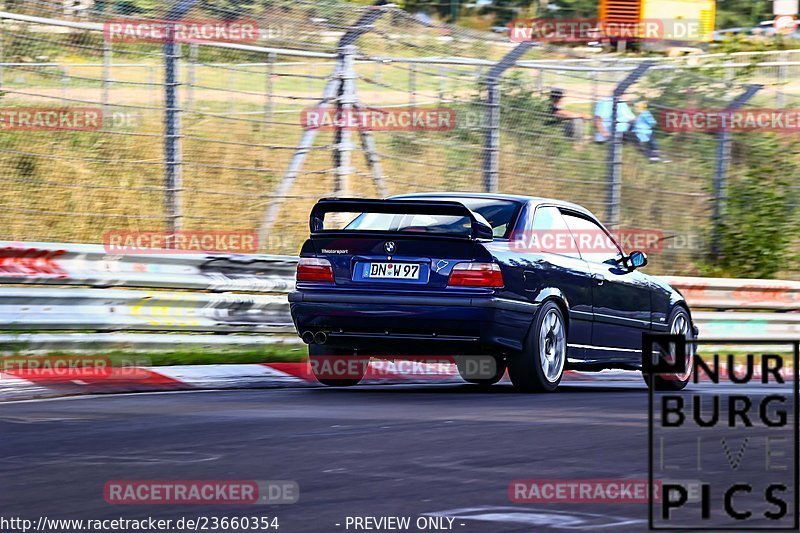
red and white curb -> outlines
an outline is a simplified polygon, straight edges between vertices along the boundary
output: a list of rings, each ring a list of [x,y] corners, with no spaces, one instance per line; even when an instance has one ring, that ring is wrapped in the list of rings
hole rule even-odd
[[[306,362],[280,362],[259,364],[233,364],[114,368],[101,372],[85,369],[71,370],[67,376],[37,375],[31,372],[16,372],[0,373],[0,401],[81,394],[184,390],[297,387],[319,386]],[[416,363],[412,365],[379,360],[370,363],[361,385],[390,384],[465,384],[454,365]],[[639,371],[605,370],[593,373],[566,371],[562,381],[566,383],[631,384],[646,386]],[[788,381],[793,380],[793,371],[784,369],[783,376]],[[753,379],[756,383],[761,377],[755,372]],[[507,373],[500,383],[509,383]],[[744,370],[737,368],[737,375]]]
[[[70,372],[68,376],[35,375],[31,372],[18,372],[0,373],[0,400],[8,400],[82,394],[209,389],[304,387],[319,385],[311,372],[309,365],[303,362],[287,362],[285,363],[194,365],[124,368],[115,368],[100,373],[89,369]],[[386,361],[372,361],[361,383],[365,385],[384,384],[464,384],[454,365],[432,365],[418,364],[410,367]],[[640,382],[644,386],[639,372],[609,370],[597,373],[565,372],[563,382]],[[500,382],[509,383],[507,374]]]

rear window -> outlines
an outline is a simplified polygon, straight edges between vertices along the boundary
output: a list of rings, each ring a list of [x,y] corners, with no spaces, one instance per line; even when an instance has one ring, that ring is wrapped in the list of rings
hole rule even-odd
[[[413,232],[458,235],[471,235],[471,222],[468,217],[441,215],[419,214],[396,214],[374,213],[362,213],[346,226],[345,230],[365,230],[399,232]]]
[[[457,235],[470,235],[471,231],[470,219],[465,216],[435,215],[423,214],[402,214],[362,213],[357,216],[343,228],[347,230],[361,230],[403,232],[412,232]],[[475,198],[432,197],[415,197],[414,200],[431,200],[454,201],[462,203],[485,220],[493,228],[493,235],[497,238],[507,238],[520,207],[518,203],[510,201]]]

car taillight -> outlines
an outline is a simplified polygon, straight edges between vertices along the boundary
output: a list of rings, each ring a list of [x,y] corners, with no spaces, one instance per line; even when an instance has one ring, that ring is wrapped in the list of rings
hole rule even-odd
[[[498,288],[502,288],[504,283],[500,266],[494,263],[458,263],[453,268],[450,275],[448,285],[453,286],[485,287]]]
[[[301,258],[298,261],[296,281],[334,282],[334,276],[331,264],[327,259],[315,258]]]

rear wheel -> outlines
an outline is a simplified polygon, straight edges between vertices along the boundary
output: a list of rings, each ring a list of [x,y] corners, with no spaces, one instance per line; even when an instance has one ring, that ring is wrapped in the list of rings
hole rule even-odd
[[[501,380],[505,373],[507,366],[506,361],[500,357],[494,357],[494,374],[490,376],[485,376],[483,372],[483,368],[480,360],[470,358],[469,356],[456,357],[456,365],[461,378],[465,381],[469,383],[485,386],[489,386],[495,384]],[[475,361],[476,365],[472,365],[479,369],[477,373],[474,368],[470,368],[470,360]]]
[[[567,346],[566,326],[563,314],[559,306],[554,301],[546,301],[537,313],[530,331],[525,341],[522,353],[518,354],[510,359],[508,368],[511,381],[517,389],[526,392],[549,392],[555,390],[561,381],[566,360]]]
[[[327,347],[323,345],[311,344],[309,348],[309,362],[315,378],[323,385],[341,387],[352,386],[358,384],[365,374],[369,361],[369,357],[356,355],[354,351]]]
[[[676,391],[684,389],[689,382],[692,372],[694,355],[696,350],[696,344],[688,342],[686,344],[686,371],[682,374],[653,374],[654,384],[655,389],[661,391]],[[685,308],[679,306],[674,308],[670,315],[668,323],[670,324],[670,334],[682,335],[686,337],[687,341],[694,340],[694,333],[689,314]],[[649,385],[651,376],[643,372],[644,381]]]

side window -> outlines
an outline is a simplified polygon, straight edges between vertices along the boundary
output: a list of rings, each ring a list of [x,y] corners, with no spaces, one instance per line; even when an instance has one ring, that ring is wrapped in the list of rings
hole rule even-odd
[[[568,227],[557,207],[541,206],[536,209],[532,231],[526,232],[525,238],[531,249],[537,249],[545,252],[580,258],[580,253]]]
[[[563,217],[577,243],[577,245],[582,257],[586,260],[592,262],[603,263],[612,259],[617,260],[623,255],[618,246],[607,232],[600,226],[591,220],[565,212]]]

